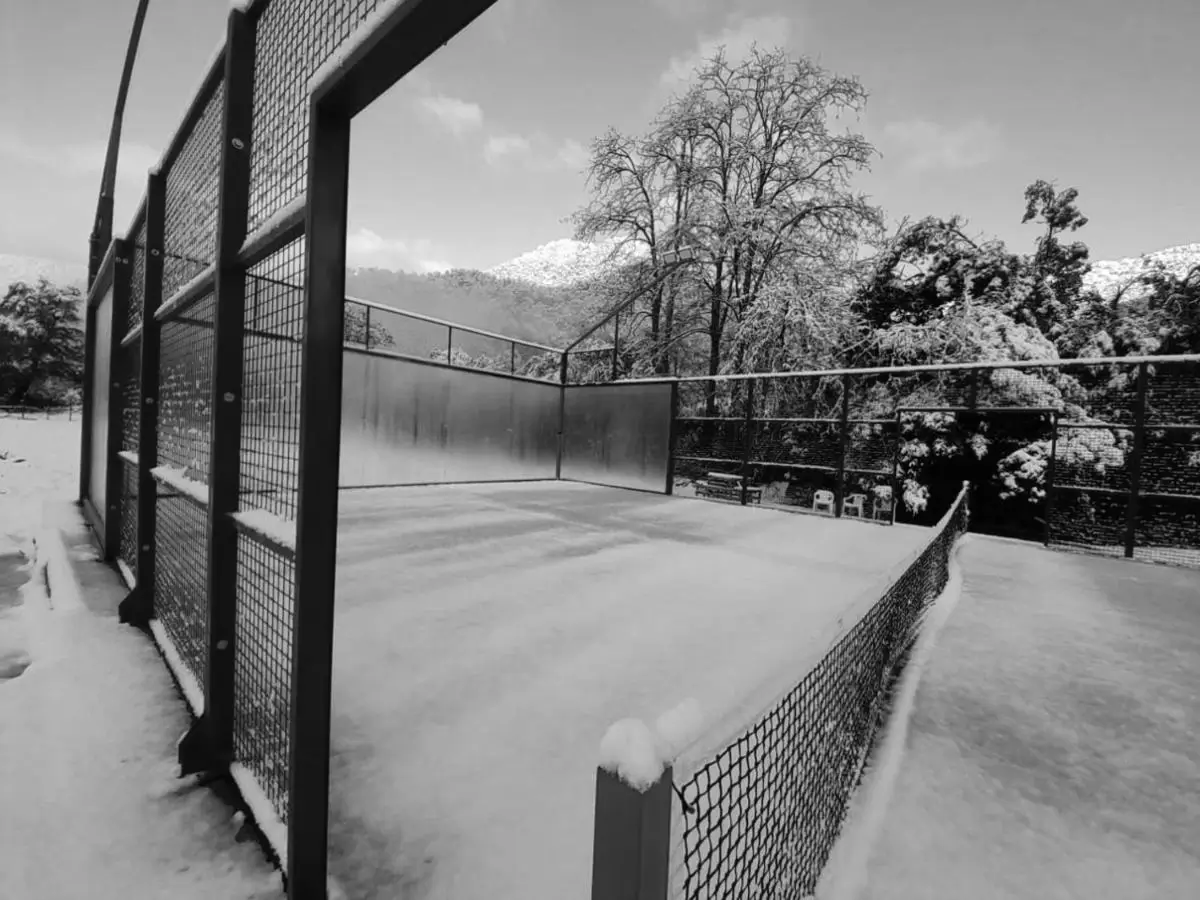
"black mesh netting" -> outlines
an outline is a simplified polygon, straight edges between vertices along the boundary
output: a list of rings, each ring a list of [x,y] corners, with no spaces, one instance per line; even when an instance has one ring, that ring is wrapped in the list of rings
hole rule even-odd
[[[922,553],[884,592],[881,598],[798,684],[755,724],[678,786],[684,806],[681,842],[675,848],[682,858],[682,895],[689,900],[704,898],[799,898],[811,895],[840,831],[849,804],[886,713],[886,699],[927,608],[946,584],[952,547],[967,526],[967,498],[964,490]]]

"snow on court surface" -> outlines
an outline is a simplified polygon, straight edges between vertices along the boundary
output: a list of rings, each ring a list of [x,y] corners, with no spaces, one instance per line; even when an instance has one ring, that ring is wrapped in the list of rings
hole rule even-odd
[[[601,740],[613,722],[632,717],[651,723],[686,699],[695,697],[706,718],[719,716],[782,667],[801,666],[816,632],[929,535],[924,529],[879,526],[567,483],[530,483],[342,492],[335,643],[331,865],[350,898],[563,898],[589,895],[595,782]]]
[[[963,596],[941,633],[920,683],[894,793],[869,859],[866,889],[854,895],[860,900],[918,900],[1048,898],[1194,900],[1200,880],[1200,743],[1200,572],[1066,554],[989,538],[974,538],[960,552],[965,575]],[[852,822],[869,799],[861,795],[856,800]]]

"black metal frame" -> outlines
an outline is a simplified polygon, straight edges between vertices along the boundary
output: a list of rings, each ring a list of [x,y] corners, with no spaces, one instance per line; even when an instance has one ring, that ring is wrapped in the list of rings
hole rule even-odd
[[[180,744],[181,772],[225,771],[233,760],[235,627],[237,596],[237,530],[231,515],[239,509],[245,268],[238,256],[245,238],[249,199],[249,146],[252,122],[255,44],[254,25],[244,11],[234,8],[229,13],[224,58],[224,93],[214,291],[219,300],[214,307],[214,343],[210,406],[212,419],[210,434],[207,569],[208,620],[207,624],[208,664],[205,669],[204,710]]]
[[[295,900],[322,900],[326,897],[330,720],[340,442],[328,440],[328,422],[341,419],[347,212],[351,119],[490,7],[495,0],[471,0],[456,4],[440,4],[432,0],[410,0],[394,8],[311,95],[309,112],[305,321],[302,352],[295,607],[293,619],[290,766],[291,819],[288,834],[289,895]]]
[[[160,172],[148,175],[145,207],[146,237],[141,334],[140,401],[138,444],[138,470],[137,582],[119,607],[120,621],[145,629],[154,615],[154,589],[156,569],[157,484],[150,473],[157,465],[160,342],[161,324],[155,317],[155,311],[161,303],[165,220],[165,180]]]

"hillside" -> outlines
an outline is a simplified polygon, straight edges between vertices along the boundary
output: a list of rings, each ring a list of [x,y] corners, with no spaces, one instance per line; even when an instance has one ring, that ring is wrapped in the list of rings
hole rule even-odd
[[[548,286],[565,286],[581,284],[592,280],[614,263],[629,262],[644,254],[629,251],[617,252],[614,242],[586,242],[570,239],[559,239],[548,243],[491,269],[487,273],[501,278],[520,280]]]
[[[578,321],[588,319],[601,305],[590,297],[585,287],[574,285],[553,286],[472,270],[453,270],[429,275],[376,269],[354,269],[347,272],[347,294],[409,311],[554,346],[563,346],[578,330]],[[422,353],[444,347],[445,329],[408,321],[401,330],[398,318],[389,328],[403,351]],[[470,352],[497,352],[500,348],[493,342],[461,336],[454,344]]]
[[[1105,298],[1111,298],[1119,288],[1128,284],[1145,271],[1146,265],[1161,262],[1170,274],[1181,277],[1193,267],[1200,264],[1200,242],[1163,249],[1143,256],[1093,262],[1090,273],[1084,278],[1084,288],[1094,290]]]

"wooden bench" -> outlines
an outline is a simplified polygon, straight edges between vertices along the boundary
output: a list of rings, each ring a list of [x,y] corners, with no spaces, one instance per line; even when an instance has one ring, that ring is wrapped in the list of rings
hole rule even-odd
[[[707,473],[707,480],[696,482],[696,496],[701,497],[706,497],[731,501],[740,503],[743,489],[741,476],[718,473]],[[748,503],[761,504],[762,487],[749,486],[745,489]]]

